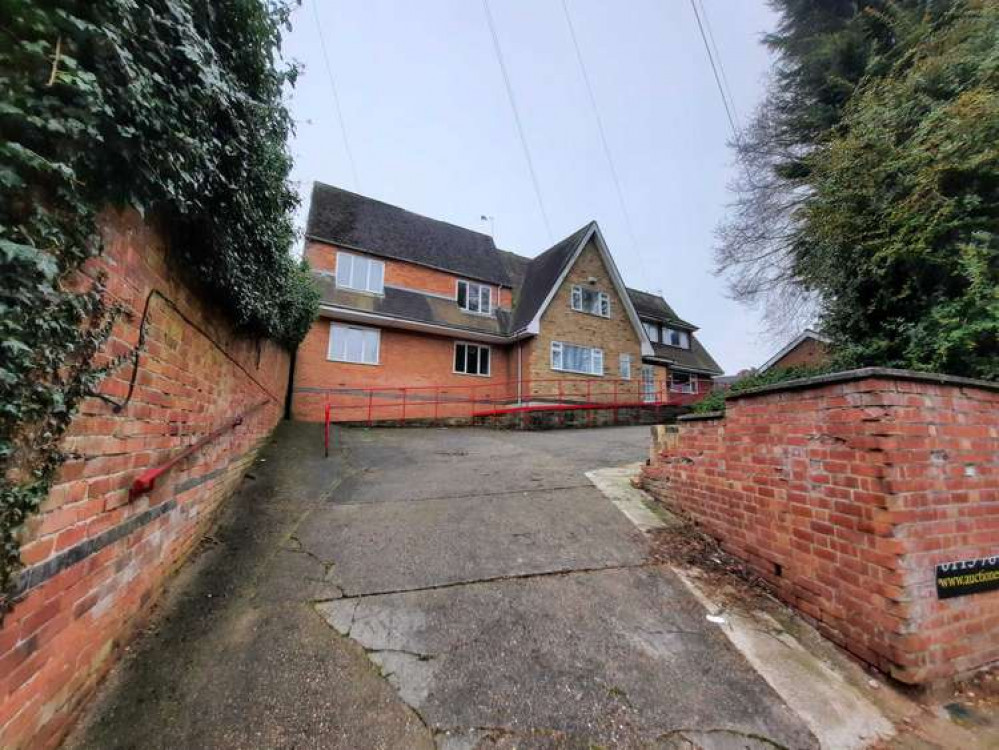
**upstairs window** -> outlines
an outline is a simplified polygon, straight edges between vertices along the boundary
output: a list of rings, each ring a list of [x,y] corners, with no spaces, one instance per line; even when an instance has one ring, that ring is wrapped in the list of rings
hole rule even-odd
[[[328,358],[333,361],[361,364],[377,365],[379,361],[380,343],[380,331],[377,329],[332,323],[330,327],[330,336],[328,352]]]
[[[656,343],[660,343],[660,327],[658,324],[646,321],[642,321],[642,324],[651,342]]]
[[[492,290],[491,286],[461,280],[457,281],[457,304],[465,311],[487,315],[492,313]]]
[[[454,369],[455,373],[485,376],[490,375],[490,347],[486,346],[468,343],[456,343]]]
[[[336,281],[338,287],[382,295],[384,291],[384,262],[366,257],[343,252],[337,252]]]
[[[608,318],[610,317],[610,299],[607,293],[580,286],[573,286],[571,292],[571,306],[573,310]]]
[[[689,335],[686,331],[670,328],[664,329],[664,343],[680,348],[689,349],[690,345]]]
[[[551,344],[551,368],[554,370],[601,376],[604,374],[603,350],[598,348],[583,347],[562,342],[554,341]]]
[[[628,354],[621,354],[619,357],[619,368],[620,378],[626,380],[631,380],[631,356]]]

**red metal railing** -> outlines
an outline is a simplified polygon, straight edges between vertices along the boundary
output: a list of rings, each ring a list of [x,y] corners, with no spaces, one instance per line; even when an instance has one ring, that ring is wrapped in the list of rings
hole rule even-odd
[[[324,444],[328,454],[331,437],[330,425],[339,422],[375,424],[380,421],[413,421],[472,420],[478,418],[536,411],[560,411],[613,409],[690,404],[704,397],[710,388],[709,381],[700,381],[701,390],[690,392],[673,391],[664,383],[646,384],[640,379],[562,379],[490,381],[479,384],[441,384],[389,387],[330,388],[324,390]]]

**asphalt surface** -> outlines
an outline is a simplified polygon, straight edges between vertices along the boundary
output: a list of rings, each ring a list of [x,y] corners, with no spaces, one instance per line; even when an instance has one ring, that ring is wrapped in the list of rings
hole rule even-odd
[[[584,477],[585,470],[636,462],[647,454],[648,430],[641,427],[530,433],[469,429],[347,430],[334,458],[321,460],[314,426],[285,424],[226,513],[213,540],[174,583],[161,615],[115,674],[71,746],[83,748],[424,748],[704,748],[708,750],[818,747],[808,730],[706,617],[704,609],[669,570],[646,561],[646,541],[627,518]]]

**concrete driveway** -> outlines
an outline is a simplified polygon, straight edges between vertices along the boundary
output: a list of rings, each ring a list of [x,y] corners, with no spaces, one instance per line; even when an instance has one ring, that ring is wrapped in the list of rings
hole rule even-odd
[[[82,747],[585,748],[817,748],[809,731],[705,616],[705,611],[669,569],[647,562],[645,541],[629,520],[586,479],[584,471],[642,460],[647,453],[648,428],[612,428],[535,433],[464,429],[347,430],[338,454],[327,462],[317,457],[318,435],[308,426],[285,425],[257,471],[258,479],[234,500],[217,534],[219,550],[209,550],[177,583],[158,626],[120,670],[72,745]]]
[[[340,633],[359,643],[444,747],[682,747],[684,741],[706,747],[813,747],[811,734],[705,617],[705,611],[668,569],[646,564],[646,544],[631,522],[584,477],[585,470],[642,460],[648,448],[648,428],[608,428],[593,430],[525,433],[482,430],[395,430],[348,432],[346,447],[351,469],[329,508],[302,523],[296,535],[304,550],[329,563],[339,598],[317,604],[317,610]]]

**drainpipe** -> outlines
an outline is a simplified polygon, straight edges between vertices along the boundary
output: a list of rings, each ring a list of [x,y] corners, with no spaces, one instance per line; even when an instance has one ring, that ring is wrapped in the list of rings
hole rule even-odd
[[[522,353],[523,339],[517,343],[518,357],[517,386],[517,402],[518,406],[523,404],[522,393]]]

